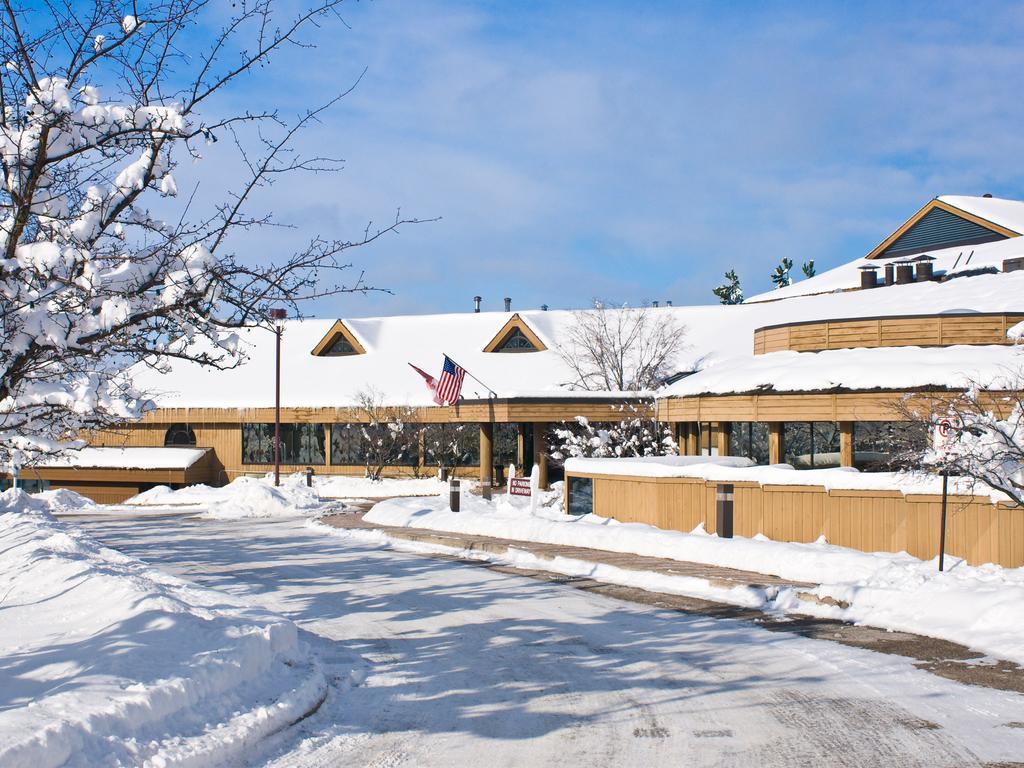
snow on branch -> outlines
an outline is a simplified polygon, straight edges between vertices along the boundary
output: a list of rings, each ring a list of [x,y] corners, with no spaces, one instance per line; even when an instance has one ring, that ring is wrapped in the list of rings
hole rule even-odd
[[[290,172],[328,172],[340,167],[331,157],[301,157],[292,147],[295,136],[344,96],[345,92],[289,121],[274,112],[214,113],[213,102],[234,80],[255,75],[282,47],[308,47],[304,34],[336,16],[340,0],[320,0],[298,11],[270,0],[248,0],[231,5],[233,14],[198,55],[194,40],[209,29],[213,7],[202,0],[156,0],[123,4],[69,0],[46,2],[4,0],[0,15],[0,174],[0,297],[4,340],[0,352],[0,461],[19,463],[54,450],[92,430],[141,416],[151,405],[146,393],[134,389],[129,370],[135,365],[162,367],[171,359],[187,359],[206,366],[232,368],[245,360],[234,329],[265,322],[271,306],[285,306],[298,317],[304,300],[335,294],[373,290],[361,273],[352,277],[346,253],[414,221],[400,215],[347,241],[311,236],[277,262],[240,258],[229,250],[230,232],[274,223],[270,216],[249,210],[253,191]],[[225,198],[202,211],[191,196],[179,221],[165,221],[151,212],[154,201],[179,194],[174,172],[180,159],[200,161],[199,144],[218,140],[218,134],[233,137],[248,172]],[[243,139],[237,129],[250,125],[257,139]]]

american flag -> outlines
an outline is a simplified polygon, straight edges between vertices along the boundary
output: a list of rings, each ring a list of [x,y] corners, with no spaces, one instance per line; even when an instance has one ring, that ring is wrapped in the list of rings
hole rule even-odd
[[[459,399],[466,371],[445,355],[443,369],[437,381],[434,400],[440,405],[454,405]]]

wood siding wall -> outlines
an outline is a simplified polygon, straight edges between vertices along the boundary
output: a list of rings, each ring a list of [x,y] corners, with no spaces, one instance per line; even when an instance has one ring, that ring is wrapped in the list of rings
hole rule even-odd
[[[907,552],[916,557],[927,560],[938,555],[941,496],[933,495],[905,495],[898,491],[828,490],[818,486],[773,486],[748,482],[734,484],[734,534],[750,538],[759,533],[778,541],[812,542],[822,535],[832,544],[867,551]],[[640,522],[662,528],[687,532],[702,524],[709,533],[716,533],[715,483],[692,478],[648,478],[576,475],[593,479],[593,513],[625,522]],[[988,497],[950,496],[948,507],[947,552],[974,564],[993,563],[1012,568],[1024,566],[1024,509],[991,502]]]
[[[971,314],[914,316],[827,320],[819,322],[799,323],[757,329],[754,334],[754,355],[780,351],[818,351],[835,349],[916,346],[934,346],[1004,344],[1013,343],[1006,338],[1006,330],[1024,319],[1024,314]]]

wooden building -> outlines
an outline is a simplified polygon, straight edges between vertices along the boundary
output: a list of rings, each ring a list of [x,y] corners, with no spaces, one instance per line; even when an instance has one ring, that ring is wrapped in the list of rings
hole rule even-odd
[[[684,326],[686,345],[673,373],[656,393],[581,392],[563,355],[578,312],[534,310],[479,311],[441,315],[289,321],[282,336],[282,471],[362,475],[361,426],[371,421],[368,402],[416,426],[421,436],[416,446],[387,469],[390,474],[429,475],[443,462],[431,448],[441,434],[465,447],[456,471],[491,480],[510,462],[521,468],[537,463],[547,484],[550,427],[585,416],[590,422],[613,422],[633,415],[622,404],[671,425],[684,455],[744,455],[760,464],[787,463],[799,468],[846,466],[869,470],[887,465],[894,440],[923,445],[928,435],[901,419],[898,402],[919,392],[956,391],[972,376],[982,380],[1013,365],[1017,354],[1009,334],[1024,316],[1024,203],[990,198],[942,197],[928,203],[863,258],[736,306],[649,307],[645,310]],[[160,449],[176,446],[203,450],[202,462],[184,472],[167,467],[101,468],[78,462],[29,471],[23,480],[79,490],[102,501],[116,501],[154,484],[225,483],[242,474],[261,475],[272,469],[275,346],[272,332],[254,328],[241,335],[249,362],[231,371],[212,371],[177,362],[166,375],[140,367],[135,382],[153,396],[156,406],[142,421],[88,438],[94,448]],[[644,513],[651,490],[636,485],[601,513],[673,527],[690,528],[707,507],[680,500]],[[798,519],[791,528],[752,514],[749,532],[800,538],[836,528],[806,521],[829,519],[829,501],[819,492],[808,519],[794,497],[788,501]],[[460,402],[439,408],[411,364],[436,375],[445,353],[469,371]],[[851,546],[903,546],[903,539],[867,534],[849,539]],[[781,497],[764,495],[758,509],[771,509]]]

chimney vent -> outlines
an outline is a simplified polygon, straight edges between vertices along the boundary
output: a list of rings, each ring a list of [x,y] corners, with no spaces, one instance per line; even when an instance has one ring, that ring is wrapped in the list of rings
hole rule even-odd
[[[993,197],[991,193],[985,193],[984,195],[983,193],[983,198],[991,198]]]
[[[548,311],[548,305],[546,304],[542,304],[540,308],[542,312],[543,311]]]
[[[860,287],[862,289],[874,288],[877,284],[877,265],[866,265],[859,268],[861,270]]]
[[[656,308],[659,306],[659,302],[657,301],[652,301],[652,307]]]
[[[512,301],[510,297],[505,297],[504,300],[504,306],[505,312],[510,312],[511,310],[511,301]]]
[[[672,300],[666,300],[665,303],[666,307],[672,307],[673,305]]]
[[[481,309],[481,305],[482,297],[478,296],[473,296],[474,306],[474,312],[479,313]]]
[[[896,263],[896,284],[906,284],[914,282],[914,271],[912,263],[908,261],[900,261]]]
[[[884,285],[888,286],[894,284],[894,268],[892,263],[888,263],[884,265]]]
[[[915,280],[918,282],[930,281],[934,279],[933,264],[934,258],[923,254],[914,260],[916,264]]]

